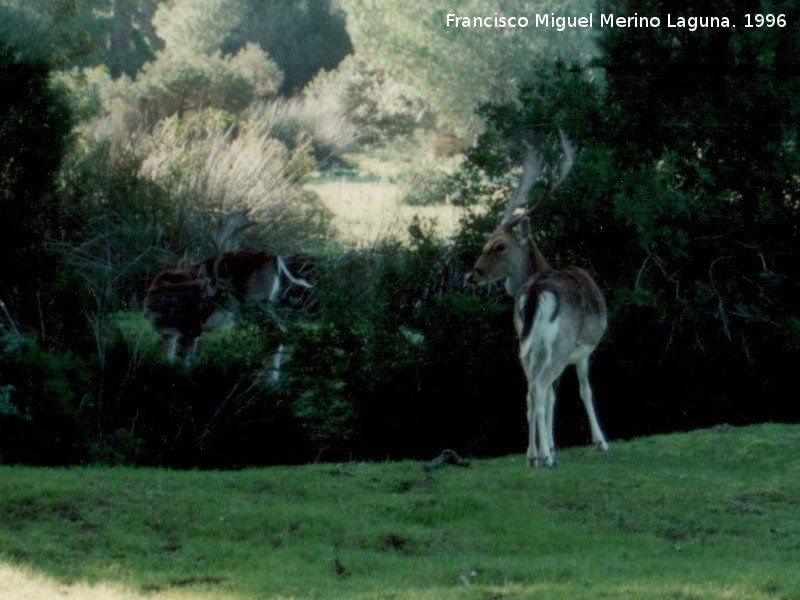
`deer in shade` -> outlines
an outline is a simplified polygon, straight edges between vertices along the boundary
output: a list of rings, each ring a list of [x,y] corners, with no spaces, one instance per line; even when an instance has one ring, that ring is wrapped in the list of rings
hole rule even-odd
[[[193,265],[165,270],[157,275],[149,285],[144,300],[145,313],[151,324],[161,337],[164,357],[171,362],[178,354],[188,364],[196,352],[201,334],[235,320],[235,307],[249,301],[266,301],[274,305],[289,286],[295,285],[310,289],[312,285],[305,279],[294,274],[281,256],[264,252],[249,251],[223,252],[224,245],[236,233],[255,224],[247,215],[246,211],[238,211],[230,214],[222,223],[213,241],[216,251],[215,255]],[[267,361],[274,381],[278,380],[284,349],[281,343]]]
[[[579,379],[579,391],[589,420],[593,443],[602,451],[608,450],[608,444],[597,419],[589,377],[589,362],[607,327],[607,309],[602,293],[587,271],[575,266],[558,269],[551,267],[533,239],[529,210],[517,211],[528,206],[528,197],[537,179],[545,179],[545,190],[533,208],[550,199],[573,167],[575,152],[571,143],[562,132],[560,136],[561,158],[555,169],[546,164],[540,152],[527,142],[522,175],[518,186],[513,193],[499,226],[491,235],[466,279],[468,284],[483,285],[504,279],[506,292],[514,299],[514,325],[519,341],[519,355],[527,380],[527,415],[529,426],[528,464],[535,467],[541,464],[550,467],[555,465],[554,417],[557,383],[567,366],[574,365]]]

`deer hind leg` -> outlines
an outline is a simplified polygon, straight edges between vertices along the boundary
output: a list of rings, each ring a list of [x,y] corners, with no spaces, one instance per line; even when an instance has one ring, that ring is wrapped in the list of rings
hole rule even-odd
[[[184,336],[181,340],[183,345],[182,349],[183,363],[186,368],[191,366],[195,356],[197,355],[200,345],[201,338],[198,336],[190,339],[188,336]]]
[[[163,358],[168,362],[173,362],[177,356],[179,341],[179,336],[175,334],[167,334],[162,336],[161,345],[161,350]]]
[[[281,342],[276,349],[267,357],[265,372],[267,376],[268,383],[271,385],[277,385],[280,383],[281,375],[281,371],[285,353],[285,346]]]
[[[593,402],[593,395],[589,380],[589,355],[587,352],[586,356],[581,358],[576,364],[576,369],[579,381],[580,395],[584,404],[590,424],[593,442],[599,450],[605,451],[608,450],[608,444],[598,422]]]
[[[527,456],[529,466],[538,467],[540,462],[547,467],[555,466],[553,447],[551,398],[555,401],[552,386],[542,385],[541,381],[533,381],[529,386],[528,401],[529,440]]]
[[[555,393],[555,383],[548,388],[547,393],[546,416],[546,430],[548,435],[547,439],[547,443],[554,461],[555,459],[554,424],[555,416],[555,402],[556,398]]]

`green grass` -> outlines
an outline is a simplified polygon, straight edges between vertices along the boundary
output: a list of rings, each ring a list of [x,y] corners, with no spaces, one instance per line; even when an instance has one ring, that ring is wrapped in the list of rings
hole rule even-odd
[[[474,462],[469,469],[446,467],[427,475],[416,462],[331,464],[215,472],[88,468],[62,470],[0,467],[0,562],[66,582],[113,584],[150,596],[179,589],[183,597],[222,598],[464,599],[475,600],[530,598],[550,599],[641,598],[666,600],[800,598],[800,426],[774,424],[737,428],[728,427],[614,443],[606,455],[585,447],[561,451],[557,469],[533,471],[524,466],[523,455]]]

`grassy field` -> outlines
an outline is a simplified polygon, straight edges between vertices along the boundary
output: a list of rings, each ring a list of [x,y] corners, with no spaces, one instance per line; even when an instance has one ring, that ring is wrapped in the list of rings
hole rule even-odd
[[[455,231],[462,213],[460,208],[444,203],[428,206],[411,206],[402,203],[402,197],[410,182],[398,183],[404,170],[408,171],[413,168],[394,157],[390,160],[366,155],[357,155],[350,157],[358,169],[337,175],[326,173],[311,180],[308,185],[309,189],[317,193],[325,205],[334,214],[333,223],[343,244],[358,247],[369,246],[378,241],[386,238],[407,239],[407,229],[415,216],[427,221],[435,221],[439,235],[446,236]]]
[[[493,599],[538,598],[573,600],[582,598],[713,599],[800,599],[800,426],[771,424],[741,428],[728,427],[614,443],[606,455],[585,447],[564,450],[557,469],[533,471],[524,466],[523,455],[473,461],[469,469],[448,466],[426,474],[417,462],[329,464],[219,472],[110,468],[44,469],[0,466],[0,598],[192,598]]]

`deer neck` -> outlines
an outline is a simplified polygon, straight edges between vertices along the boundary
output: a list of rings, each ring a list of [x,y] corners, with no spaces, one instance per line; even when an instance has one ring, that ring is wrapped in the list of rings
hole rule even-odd
[[[544,256],[539,249],[532,237],[529,236],[520,254],[520,260],[514,274],[506,279],[505,288],[510,296],[515,297],[522,286],[534,275],[544,270],[551,268]]]

